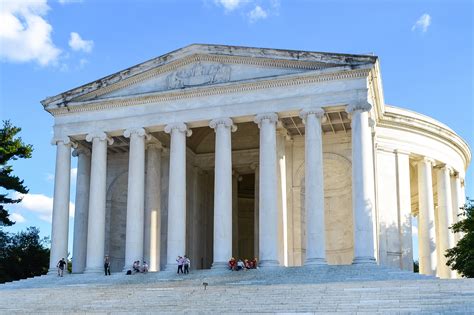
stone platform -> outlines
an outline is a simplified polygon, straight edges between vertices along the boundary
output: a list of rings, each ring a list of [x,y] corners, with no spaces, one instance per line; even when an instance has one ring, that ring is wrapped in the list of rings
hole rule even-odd
[[[185,276],[167,272],[131,275],[117,274],[107,277],[100,275],[67,275],[62,278],[55,276],[46,276],[0,285],[0,314],[78,313],[113,314],[120,313],[135,314],[158,313],[292,313],[296,312],[313,313],[330,313],[411,314],[425,313],[474,314],[474,279],[442,280],[378,266],[324,266],[318,267],[263,269],[237,272],[223,271],[195,271]],[[208,283],[207,289],[202,285]]]

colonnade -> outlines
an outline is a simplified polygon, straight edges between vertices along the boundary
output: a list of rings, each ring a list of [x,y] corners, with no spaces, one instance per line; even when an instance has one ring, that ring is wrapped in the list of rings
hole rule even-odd
[[[419,205],[418,222],[419,262],[419,269],[421,274],[432,275],[436,275],[442,278],[451,278],[455,277],[455,273],[446,265],[447,259],[445,255],[447,249],[454,247],[459,238],[459,236],[448,229],[453,223],[457,222],[458,218],[459,208],[463,206],[464,202],[464,194],[461,188],[461,179],[456,171],[445,164],[440,164],[436,165],[434,160],[425,157],[417,160],[418,182],[418,201]],[[437,209],[435,209],[432,172],[434,168],[436,176]]]
[[[159,271],[160,170],[160,144],[151,142],[145,150],[149,136],[144,128],[125,129],[123,136],[130,138],[125,256],[125,268],[134,261],[148,259],[151,271]],[[114,141],[104,132],[94,132],[86,135],[86,140],[92,143],[92,152],[83,147],[77,147],[73,152],[79,158],[78,166],[77,191],[73,259],[73,272],[95,273],[103,270],[105,235],[107,148]],[[372,140],[369,124],[370,104],[363,102],[349,105],[346,110],[352,117],[352,135],[354,238],[354,263],[375,263],[373,208]],[[278,258],[278,215],[276,126],[278,119],[277,113],[265,113],[254,116],[260,131],[260,140],[258,174],[258,189],[259,215],[258,219],[259,259],[261,268],[281,265]],[[326,264],[324,212],[324,183],[321,124],[324,118],[324,110],[319,108],[301,110],[300,116],[305,124],[305,202],[307,229],[306,259],[305,265]],[[214,247],[212,268],[225,268],[232,251],[232,157],[231,132],[237,130],[230,116],[211,120],[209,125],[216,133],[214,211]],[[186,254],[186,137],[192,133],[185,121],[166,125],[164,131],[170,135],[167,259],[166,269],[175,270],[176,256]],[[69,192],[71,148],[74,144],[67,138],[55,141],[57,148],[50,271],[54,271],[57,261],[67,255]]]

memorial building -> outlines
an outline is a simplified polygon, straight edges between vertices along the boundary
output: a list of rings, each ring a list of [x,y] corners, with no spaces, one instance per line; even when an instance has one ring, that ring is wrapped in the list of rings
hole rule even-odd
[[[51,245],[50,270],[55,270],[57,261],[68,254],[68,235],[73,228],[72,268],[75,273],[102,273],[105,254],[110,256],[113,271],[127,270],[135,260],[148,261],[150,271],[175,270],[177,256],[188,255],[193,269],[225,268],[230,257],[258,258],[260,267],[330,264],[379,264],[407,270],[413,270],[413,222],[417,222],[420,273],[447,278],[456,276],[446,265],[445,250],[454,246],[459,237],[447,229],[457,218],[465,199],[464,176],[472,155],[468,146],[451,128],[431,118],[405,109],[385,104],[379,62],[376,56],[195,44],[177,50],[41,101],[45,110],[54,116],[54,143],[57,149]],[[72,157],[78,158],[74,226],[69,228],[70,171]]]

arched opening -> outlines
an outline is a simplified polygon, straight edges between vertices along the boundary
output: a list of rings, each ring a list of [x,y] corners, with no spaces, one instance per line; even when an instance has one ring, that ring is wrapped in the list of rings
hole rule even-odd
[[[340,155],[332,153],[324,153],[324,180],[325,216],[326,258],[328,264],[335,265],[351,264],[354,256],[354,241],[352,199],[351,162],[344,157]],[[305,198],[305,179],[303,175],[301,178],[301,187],[300,194],[301,206],[302,248],[305,249],[306,245],[306,231],[305,208],[304,202]],[[304,263],[304,255],[305,251],[303,251],[302,263]]]

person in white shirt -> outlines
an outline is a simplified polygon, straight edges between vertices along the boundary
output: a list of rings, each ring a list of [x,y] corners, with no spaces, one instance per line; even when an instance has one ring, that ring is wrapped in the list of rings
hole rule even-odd
[[[190,263],[190,259],[185,254],[184,259],[184,274],[189,274]]]

